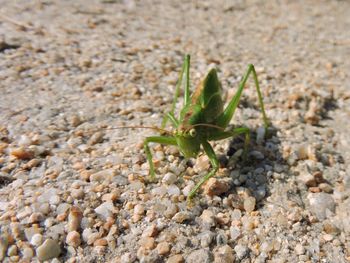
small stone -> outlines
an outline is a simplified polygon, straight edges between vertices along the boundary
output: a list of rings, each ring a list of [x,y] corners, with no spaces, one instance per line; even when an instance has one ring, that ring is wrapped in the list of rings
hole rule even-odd
[[[200,241],[202,248],[206,248],[209,247],[213,240],[214,236],[213,232],[207,231],[205,232],[200,235],[201,237],[200,236]]]
[[[297,255],[303,255],[305,252],[305,250],[303,246],[304,245],[298,244],[295,246],[295,251]]]
[[[232,240],[235,240],[241,236],[241,233],[240,229],[236,226],[232,226],[230,229],[230,235]]]
[[[7,253],[7,254],[9,257],[16,256],[18,253],[18,249],[16,245],[12,245],[8,248]]]
[[[104,238],[102,238],[95,240],[93,243],[94,247],[106,246],[108,245],[108,241]]]
[[[72,231],[68,233],[66,239],[66,243],[70,246],[75,247],[75,248],[79,246],[81,242],[80,235],[77,231]]]
[[[36,254],[39,260],[43,261],[58,257],[60,255],[61,251],[59,244],[58,245],[57,241],[51,239],[47,239],[41,246],[36,249]]]
[[[188,212],[184,211],[179,211],[181,212],[176,213],[173,217],[172,219],[176,222],[179,223],[183,223],[185,221],[190,219],[190,216]]]
[[[24,160],[28,160],[34,158],[34,154],[33,152],[29,150],[24,148],[25,147],[21,147],[11,150],[10,154],[14,156],[18,159]]]
[[[159,255],[164,255],[168,253],[169,253],[170,249],[170,246],[168,242],[164,241],[164,242],[159,243],[156,248]]]
[[[259,128],[255,131],[257,132],[256,140],[258,144],[261,144],[264,140],[266,132],[266,128],[264,127],[257,127]]]
[[[54,195],[49,198],[49,203],[52,205],[58,205],[60,203],[60,199],[59,195]]]
[[[134,208],[134,214],[137,215],[143,215],[145,211],[145,209],[143,205],[139,204],[137,204]]]
[[[323,227],[324,231],[328,234],[336,234],[340,233],[340,230],[338,228],[328,221],[324,221],[323,223]]]
[[[113,202],[109,201],[102,203],[101,205],[95,208],[95,212],[99,215],[106,219],[111,216],[116,211]]]
[[[173,218],[174,216],[178,211],[178,206],[176,204],[170,203],[167,207],[165,211],[164,212],[164,216],[168,218]]]
[[[99,182],[108,181],[112,181],[112,180],[117,173],[117,170],[115,169],[107,169],[105,170],[104,170],[94,173],[90,175],[90,181],[93,182]]]
[[[156,237],[158,234],[158,230],[156,225],[155,224],[151,224],[153,225],[148,226],[143,233],[142,236],[152,237]]]
[[[23,257],[25,259],[29,259],[29,260],[34,257],[34,251],[31,247],[27,246],[29,247],[25,247],[22,251]]]
[[[326,234],[322,236],[325,241],[327,242],[332,241],[334,237],[332,237],[334,236],[330,234]]]
[[[299,181],[300,181],[304,184],[309,187],[315,187],[317,185],[315,179],[309,172],[305,171],[303,171],[303,173],[302,171],[298,177],[297,177]]]
[[[31,239],[30,242],[33,246],[37,247],[41,245],[43,241],[43,236],[40,234],[34,234]]]
[[[171,173],[166,173],[163,178],[162,181],[165,184],[169,185],[174,184],[177,180],[177,176],[175,174]]]
[[[165,262],[168,263],[183,263],[184,261],[184,259],[182,255],[176,254],[178,255],[176,255],[169,257],[167,261]]]
[[[75,199],[83,199],[85,194],[83,189],[79,188],[80,189],[72,189],[71,192],[71,196]]]
[[[104,134],[101,132],[98,132],[94,133],[88,141],[89,146],[90,145],[94,145],[99,143],[103,141]]]
[[[139,242],[139,243],[143,248],[151,250],[151,249],[155,248],[155,239],[152,237],[142,237]]]
[[[171,196],[178,196],[182,193],[181,192],[179,188],[179,187],[174,184],[170,185],[169,185],[167,189],[167,191],[170,197]]]
[[[74,206],[70,208],[70,211],[68,217],[68,232],[75,231],[79,230],[80,228],[81,222],[83,215],[83,214],[79,207]]]
[[[200,250],[195,250],[190,253],[186,258],[186,263],[197,263],[199,262],[204,263],[208,263],[213,262],[213,257],[211,252],[206,249],[198,249]]]
[[[214,253],[214,262],[217,263],[229,263],[234,262],[235,259],[232,248],[228,245],[224,245],[224,246],[218,248]]]
[[[254,211],[256,203],[256,199],[253,197],[248,197],[244,199],[244,204],[243,202],[244,210],[248,213],[249,213],[253,211]]]
[[[210,210],[206,209],[205,211],[204,209],[200,217],[202,220],[203,224],[207,225],[207,226],[211,227],[215,226],[215,217],[214,213]]]
[[[5,258],[7,249],[8,247],[9,239],[8,241],[8,236],[4,235],[3,235],[1,236],[0,237],[0,259],[1,261]]]
[[[210,196],[219,195],[226,192],[230,189],[230,185],[228,181],[226,180],[221,180],[214,178],[210,178],[204,187],[204,193]]]
[[[328,193],[332,193],[333,191],[333,190],[332,186],[327,183],[320,183],[318,187],[319,187],[322,192]]]
[[[235,246],[234,250],[236,253],[237,257],[241,260],[247,256],[249,252],[249,248],[245,246],[239,244]]]
[[[310,205],[310,209],[311,211],[316,217],[320,221],[325,219],[328,217],[328,213],[331,213],[335,211],[335,203],[333,197],[329,194],[321,192],[322,193],[310,193],[307,197],[309,201]]]
[[[28,220],[28,221],[30,224],[37,223],[43,220],[44,217],[42,213],[38,212],[34,212],[36,213],[32,213]]]

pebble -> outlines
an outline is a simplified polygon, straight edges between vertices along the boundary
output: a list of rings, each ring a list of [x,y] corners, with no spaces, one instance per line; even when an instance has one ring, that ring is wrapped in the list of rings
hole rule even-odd
[[[16,245],[12,245],[8,247],[7,254],[9,257],[16,256],[18,253],[18,249]]]
[[[57,258],[60,254],[61,253],[61,249],[57,241],[51,239],[47,239],[43,244],[36,249],[36,254],[39,260],[43,261],[48,260],[53,258]]]
[[[140,246],[141,246],[146,249],[151,249],[155,248],[155,239],[152,237],[141,237],[140,241],[139,242]]]
[[[163,183],[167,185],[171,185],[175,183],[177,180],[177,176],[175,174],[171,173],[166,173],[163,178],[162,181]]]
[[[171,196],[179,196],[181,193],[181,191],[178,186],[177,186],[173,184],[171,185],[169,185],[167,189],[168,195]]]
[[[96,239],[93,243],[93,246],[96,247],[103,247],[108,245],[108,241],[104,238],[98,238],[100,239]]]
[[[22,251],[23,257],[24,259],[28,259],[29,260],[33,258],[34,256],[34,250],[30,247],[25,247]]]
[[[166,262],[167,263],[183,263],[184,261],[184,259],[182,255],[176,254],[178,255],[174,255],[168,258]]]
[[[214,234],[212,232],[208,231],[205,232],[200,235],[200,241],[202,248],[206,248],[209,247],[213,240],[214,236]]]
[[[305,171],[304,171],[300,173],[297,178],[298,178],[298,180],[302,182],[304,184],[309,187],[315,187],[317,185],[314,177],[309,172]]]
[[[41,234],[37,233],[38,234],[34,234],[31,238],[30,242],[33,246],[37,247],[41,245],[43,241],[43,236]]]
[[[34,153],[28,149],[27,149],[23,147],[19,147],[19,148],[12,149],[9,153],[19,159],[24,160],[29,160],[33,158],[34,158]]]
[[[157,246],[156,248],[159,255],[163,255],[168,254],[170,250],[170,246],[168,242],[164,241],[165,242],[160,242]]]
[[[215,217],[214,213],[210,210],[206,209],[205,211],[204,209],[200,217],[202,219],[202,223],[207,226],[210,227],[211,227],[215,226],[216,222],[215,221]]]
[[[191,217],[189,213],[185,211],[181,211],[177,213],[173,216],[172,220],[173,218],[173,220],[178,223],[182,223],[185,222],[185,221],[190,219]]]
[[[76,206],[72,206],[74,207],[71,207],[68,217],[68,232],[74,231],[78,231],[80,228],[81,223],[83,216],[83,214],[80,208]]]
[[[207,182],[204,187],[204,193],[210,196],[219,195],[226,192],[230,189],[230,185],[229,181],[225,180],[221,180],[214,178],[210,178]]]
[[[204,263],[208,263],[213,262],[213,256],[211,252],[206,249],[198,249],[200,250],[195,250],[189,254],[186,258],[186,263],[195,263],[199,262]]]
[[[100,183],[104,181],[109,181],[109,182],[113,180],[114,176],[118,175],[117,174],[117,170],[115,169],[107,169],[105,170],[104,170],[91,174],[89,179],[90,179],[91,182],[100,182]]]
[[[234,251],[235,251],[237,256],[239,260],[241,260],[247,256],[249,252],[249,248],[245,246],[239,244],[234,247]]]
[[[134,214],[137,215],[144,215],[145,211],[145,207],[141,204],[137,204],[134,208]]]
[[[229,245],[225,245],[218,248],[214,251],[214,262],[217,263],[230,263],[234,262],[235,259],[234,255],[233,250]]]
[[[70,246],[75,247],[75,248],[79,246],[81,242],[80,235],[77,231],[72,231],[68,233],[66,239],[66,244]]]
[[[329,215],[330,212],[334,212],[335,210],[335,203],[333,198],[331,194],[324,193],[320,192],[322,193],[312,193],[308,194],[307,198],[308,198],[310,205],[310,209],[312,213],[316,216],[318,220],[322,220],[326,219]]]
[[[156,237],[158,234],[158,229],[156,225],[154,224],[152,224],[146,228],[143,232],[142,236],[152,237]]]
[[[115,210],[115,206],[114,208],[113,202],[109,201],[106,202],[102,203],[101,205],[95,208],[95,212],[103,218],[106,219],[111,216]]]
[[[254,211],[256,203],[256,199],[253,197],[248,197],[244,199],[244,204],[243,202],[244,210],[248,213],[249,213],[253,211]]]
[[[305,252],[305,250],[303,246],[304,245],[298,244],[294,247],[296,248],[294,249],[297,255],[303,255]]]
[[[230,236],[232,240],[235,240],[241,236],[241,232],[239,228],[236,226],[232,226],[230,229]]]

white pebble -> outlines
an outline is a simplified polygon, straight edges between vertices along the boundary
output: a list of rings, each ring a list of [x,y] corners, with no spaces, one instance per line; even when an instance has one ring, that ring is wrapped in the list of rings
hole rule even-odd
[[[31,239],[30,242],[33,246],[37,246],[36,247],[41,245],[43,241],[43,236],[40,234],[34,234]]]

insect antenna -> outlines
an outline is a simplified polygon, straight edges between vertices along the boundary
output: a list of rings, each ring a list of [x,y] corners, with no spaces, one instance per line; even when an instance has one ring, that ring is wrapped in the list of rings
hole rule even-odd
[[[145,126],[139,125],[135,125],[133,126],[126,126],[110,127],[102,128],[105,130],[123,129],[125,128],[128,129],[128,128],[133,129],[150,129],[155,130],[161,133],[161,134],[165,134],[172,135],[172,132],[158,127],[152,126]],[[89,130],[89,132],[94,132],[101,131],[97,129],[95,130]]]

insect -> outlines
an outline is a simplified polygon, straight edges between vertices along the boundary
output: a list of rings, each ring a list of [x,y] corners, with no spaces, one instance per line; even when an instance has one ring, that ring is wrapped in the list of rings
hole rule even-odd
[[[250,64],[240,84],[236,93],[225,108],[222,96],[222,92],[221,83],[219,82],[216,69],[212,68],[190,97],[190,76],[189,72],[190,64],[190,56],[186,54],[182,67],[178,81],[176,85],[174,98],[171,109],[164,117],[160,130],[164,130],[168,121],[170,121],[174,129],[172,133],[165,131],[162,135],[146,137],[144,144],[144,148],[149,166],[151,179],[155,180],[155,170],[149,143],[157,143],[165,145],[176,145],[185,158],[193,158],[197,156],[202,148],[209,158],[212,168],[194,187],[190,192],[187,199],[190,200],[194,197],[201,186],[210,178],[215,175],[219,167],[219,161],[212,147],[209,142],[220,140],[240,135],[245,135],[245,141],[244,152],[246,156],[250,138],[250,132],[248,128],[244,127],[238,127],[231,129],[227,129],[228,125],[234,114],[239,102],[244,88],[249,76],[252,74],[254,81],[262,114],[265,130],[269,127],[269,122],[265,112],[263,100],[260,89],[257,75],[254,66]],[[183,81],[184,78],[184,101],[182,109],[180,111],[179,116],[175,116],[175,108]]]

